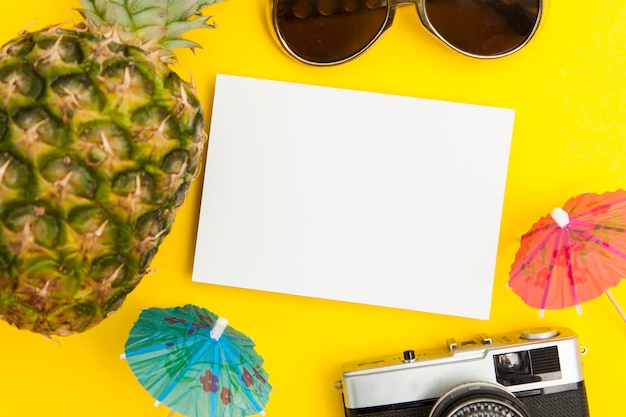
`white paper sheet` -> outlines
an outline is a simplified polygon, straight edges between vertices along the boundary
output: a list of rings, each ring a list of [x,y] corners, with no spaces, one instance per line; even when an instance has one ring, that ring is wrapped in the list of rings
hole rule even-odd
[[[514,118],[514,110],[232,76],[218,75],[216,86],[192,280],[198,282],[483,319],[489,317],[502,207]]]

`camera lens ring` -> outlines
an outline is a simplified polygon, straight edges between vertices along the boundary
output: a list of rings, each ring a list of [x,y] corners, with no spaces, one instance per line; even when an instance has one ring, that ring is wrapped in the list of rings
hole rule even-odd
[[[498,384],[486,382],[471,382],[456,386],[451,389],[445,394],[441,396],[431,410],[430,417],[471,417],[475,416],[496,417],[506,416],[515,417],[530,417],[530,415],[521,401],[503,387]]]

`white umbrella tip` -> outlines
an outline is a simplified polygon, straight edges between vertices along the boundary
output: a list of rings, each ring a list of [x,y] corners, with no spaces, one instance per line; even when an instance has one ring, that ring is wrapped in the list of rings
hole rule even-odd
[[[225,318],[219,317],[221,318],[218,318],[214,326],[211,330],[210,333],[210,337],[215,340],[219,340],[224,332],[228,324],[228,320]]]
[[[570,221],[569,216],[567,212],[561,208],[557,207],[551,212],[551,216],[556,223],[557,223],[560,228],[564,228],[568,225]]]

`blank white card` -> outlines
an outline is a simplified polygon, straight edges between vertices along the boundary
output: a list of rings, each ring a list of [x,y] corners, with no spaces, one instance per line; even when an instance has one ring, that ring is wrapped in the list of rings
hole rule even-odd
[[[483,319],[489,318],[502,209],[514,117],[514,110],[224,75],[218,75],[216,84],[192,280],[212,284]]]

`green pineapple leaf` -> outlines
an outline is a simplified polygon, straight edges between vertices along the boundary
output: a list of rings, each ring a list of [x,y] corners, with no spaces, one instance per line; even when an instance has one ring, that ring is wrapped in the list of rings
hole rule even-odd
[[[78,10],[86,20],[93,22],[97,26],[101,26],[106,23],[112,26],[118,26],[123,28],[145,42],[154,41],[170,51],[176,48],[202,48],[195,42],[182,39],[183,34],[191,30],[205,28],[216,28],[214,24],[207,23],[211,16],[201,16],[200,11],[204,8],[221,0],[80,0],[82,8]]]

